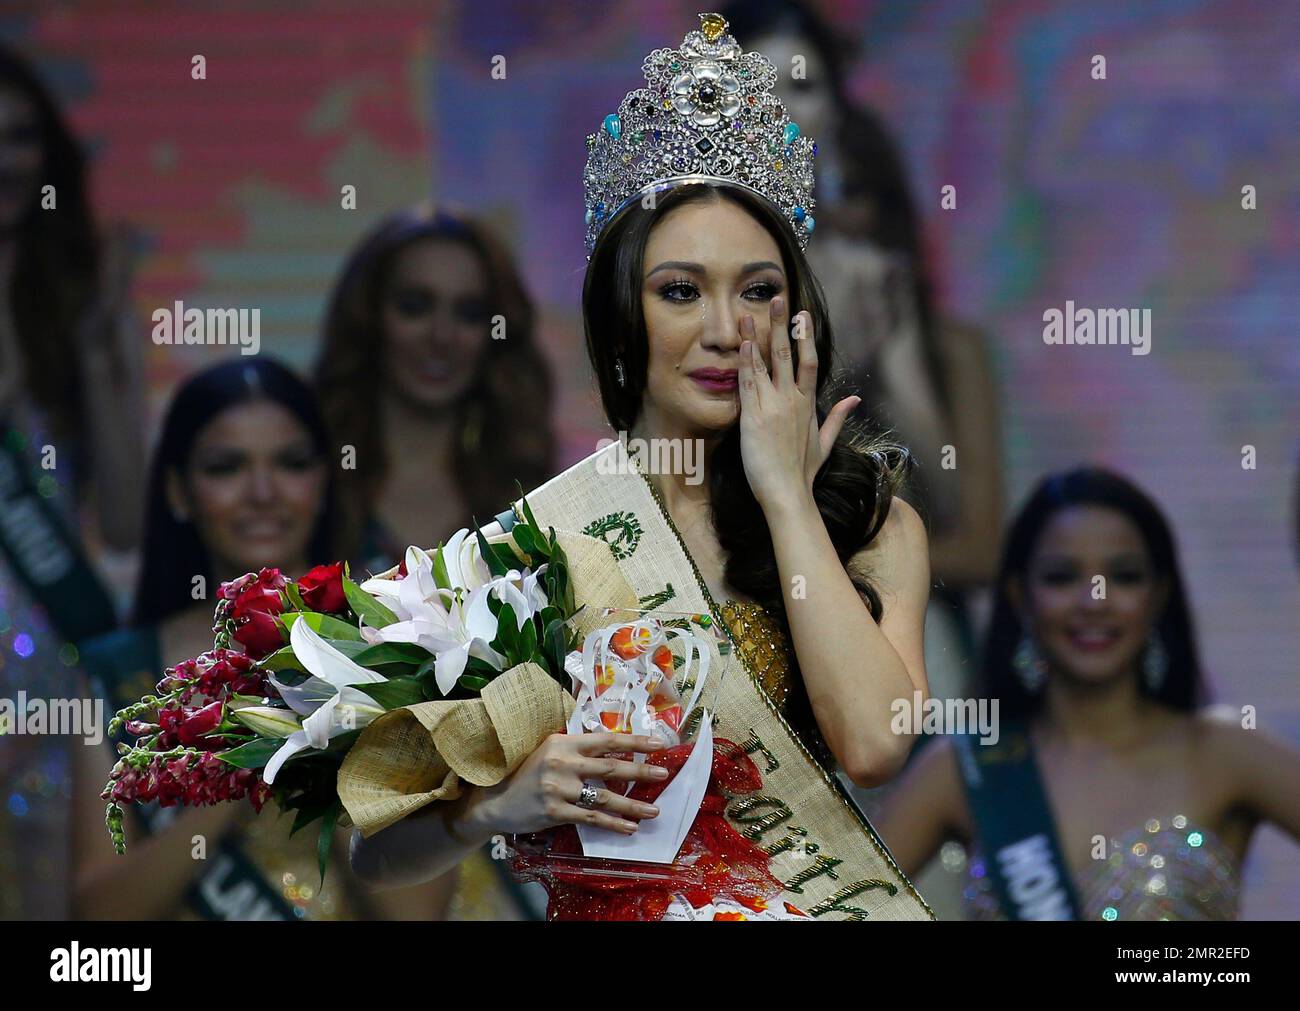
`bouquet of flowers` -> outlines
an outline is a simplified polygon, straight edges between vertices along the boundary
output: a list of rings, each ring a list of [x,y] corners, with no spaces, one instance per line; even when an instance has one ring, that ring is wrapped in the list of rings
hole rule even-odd
[[[323,879],[334,827],[351,822],[369,836],[429,803],[457,798],[465,782],[489,787],[511,774],[551,733],[617,732],[658,737],[670,746],[652,755],[626,754],[627,759],[664,765],[673,774],[665,780],[625,785],[628,795],[661,808],[630,837],[584,824],[514,838],[510,866],[519,879],[540,881],[549,889],[552,918],[804,918],[799,910],[769,907],[782,888],[768,870],[768,854],[731,827],[723,816],[728,797],[760,789],[759,770],[740,746],[714,737],[706,695],[713,635],[725,654],[725,639],[708,615],[644,611],[603,541],[541,529],[525,500],[524,517],[499,539],[463,529],[432,552],[410,547],[401,566],[356,584],[343,562],[316,568],[294,582],[270,568],[221,585],[212,650],[168,669],[154,693],[115,714],[109,734],[129,734],[102,795],[109,803],[106,820],[116,849],[124,852],[123,803],[204,805],[247,798],[259,812],[268,799],[295,815],[290,834],[319,821],[318,854]]]
[[[268,799],[295,813],[291,834],[318,820],[321,824],[318,850],[323,877],[331,835],[344,810],[336,785],[340,765],[364,728],[387,711],[427,701],[473,698],[496,678],[523,663],[534,665],[561,685],[568,681],[566,663],[578,637],[571,620],[577,611],[566,558],[553,530],[542,531],[525,502],[525,518],[512,529],[510,538],[490,543],[479,529],[461,531],[431,553],[411,546],[400,568],[357,585],[343,562],[318,566],[294,582],[274,568],[248,574],[220,587],[212,650],[167,669],[155,692],[115,714],[108,731],[115,737],[124,729],[134,742],[118,744],[120,757],[101,796],[109,801],[106,820],[116,850],[125,851],[122,804],[133,802],[196,806],[247,798],[259,812]]]

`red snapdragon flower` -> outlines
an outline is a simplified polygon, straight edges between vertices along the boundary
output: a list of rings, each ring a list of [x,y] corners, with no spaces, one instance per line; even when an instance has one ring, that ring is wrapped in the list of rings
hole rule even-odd
[[[188,711],[176,728],[176,733],[180,743],[187,747],[223,747],[225,742],[217,740],[204,740],[205,736],[217,728],[221,721],[224,702],[216,701],[198,709]]]
[[[244,646],[249,656],[258,660],[280,648],[285,642],[282,628],[276,618],[284,609],[284,602],[280,592],[288,582],[279,569],[265,568],[256,574],[251,573],[222,585],[218,591],[218,598],[224,602],[219,608],[218,618],[232,623],[231,637]]]

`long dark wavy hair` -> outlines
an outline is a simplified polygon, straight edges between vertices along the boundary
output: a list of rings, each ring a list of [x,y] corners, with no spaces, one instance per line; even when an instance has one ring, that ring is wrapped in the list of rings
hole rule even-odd
[[[848,90],[848,68],[861,47],[851,36],[832,27],[812,6],[799,0],[740,0],[722,11],[730,24],[728,31],[743,45],[771,34],[795,35],[808,41],[826,69],[826,81],[833,105],[834,139],[843,169],[843,203],[866,203],[864,237],[908,264],[911,294],[917,309],[923,359],[943,409],[951,414],[951,393],[939,350],[939,315],[935,287],[923,238],[922,222],[909,180],[905,160],[885,121],[872,109],[854,100]],[[880,395],[872,368],[858,378],[869,388],[862,409],[878,411]]]
[[[215,418],[226,411],[254,401],[267,400],[288,410],[308,431],[315,451],[326,466],[325,507],[318,518],[307,548],[307,557],[313,564],[331,562],[337,558],[331,534],[336,515],[336,471],[322,414],[312,390],[284,365],[264,356],[235,359],[207,368],[188,379],[175,394],[166,413],[159,442],[151,463],[148,491],[147,528],[141,569],[132,616],[133,625],[154,625],[192,605],[192,577],[202,575],[211,590],[214,577],[210,555],[193,524],[176,520],[167,497],[168,473],[185,471],[198,434]]]
[[[343,445],[355,446],[356,469],[344,471],[341,478],[341,542],[354,553],[390,465],[378,406],[385,341],[381,311],[383,290],[399,252],[416,242],[433,238],[461,243],[477,257],[487,278],[488,304],[507,321],[508,340],[493,340],[484,332],[485,347],[475,379],[456,407],[460,432],[475,434],[456,440],[453,475],[474,516],[485,522],[516,498],[516,480],[529,489],[552,475],[554,450],[551,416],[553,385],[549,365],[534,341],[535,317],[532,303],[509,251],[480,223],[456,210],[424,204],[388,216],[370,232],[347,262],[332,294],[324,326],[324,344],[314,380],[336,450]]]
[[[25,365],[25,384],[36,405],[48,416],[54,436],[77,447],[84,436],[84,412],[74,332],[97,293],[101,249],[86,191],[86,159],[47,88],[29,66],[10,50],[0,45],[0,89],[14,91],[30,102],[35,112],[36,129],[43,156],[40,185],[17,225],[17,256],[9,290],[18,342]],[[40,208],[40,186],[55,186],[56,205],[48,209]]]
[[[640,414],[647,381],[648,339],[642,303],[644,249],[652,228],[665,214],[687,203],[731,200],[746,210],[768,230],[781,250],[788,286],[788,318],[805,309],[812,314],[818,360],[817,413],[820,423],[835,400],[831,374],[834,344],[823,295],[788,224],[766,200],[738,187],[692,184],[675,187],[659,198],[652,210],[634,204],[606,227],[587,267],[583,295],[585,339],[608,422],[617,431],[630,431]],[[906,449],[850,420],[815,480],[812,492],[841,562],[845,562],[875,537],[887,518],[892,499],[908,473],[911,459]],[[738,424],[725,434],[713,454],[709,476],[713,521],[724,556],[727,582],[784,620],[784,600],[770,533],[763,513],[743,472]],[[855,575],[855,585],[867,599],[877,621],[883,613],[880,597],[868,579]],[[626,385],[619,385],[614,362],[621,357]],[[798,341],[793,343],[795,369],[798,365]]]
[[[1157,577],[1167,585],[1167,601],[1154,626],[1168,654],[1168,672],[1155,692],[1139,677],[1140,694],[1177,710],[1191,711],[1204,704],[1207,698],[1194,630],[1172,530],[1156,503],[1127,478],[1098,467],[1082,467],[1044,477],[1013,521],[1006,539],[998,578],[995,603],[983,656],[983,686],[986,697],[999,699],[1001,712],[1011,719],[1025,719],[1039,712],[1043,696],[1028,693],[1014,671],[1013,656],[1025,630],[1007,588],[1013,578],[1027,586],[1027,570],[1045,527],[1059,512],[1073,507],[1094,506],[1109,508],[1127,517],[1140,531]]]

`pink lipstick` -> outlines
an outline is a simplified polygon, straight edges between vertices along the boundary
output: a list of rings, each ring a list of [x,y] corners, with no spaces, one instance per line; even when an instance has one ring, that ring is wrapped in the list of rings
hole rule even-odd
[[[692,371],[689,376],[704,389],[713,392],[735,392],[738,387],[738,371],[712,368],[703,368]]]

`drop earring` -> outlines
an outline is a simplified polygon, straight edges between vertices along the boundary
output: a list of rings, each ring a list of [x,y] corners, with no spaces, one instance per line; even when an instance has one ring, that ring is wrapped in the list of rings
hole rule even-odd
[[[626,381],[625,372],[621,357],[616,357],[615,366],[616,381],[620,387],[626,387]]]
[[[1047,678],[1048,670],[1046,662],[1041,655],[1030,631],[1026,628],[1013,655],[1012,662],[1016,675],[1024,689],[1030,696],[1039,694]]]

